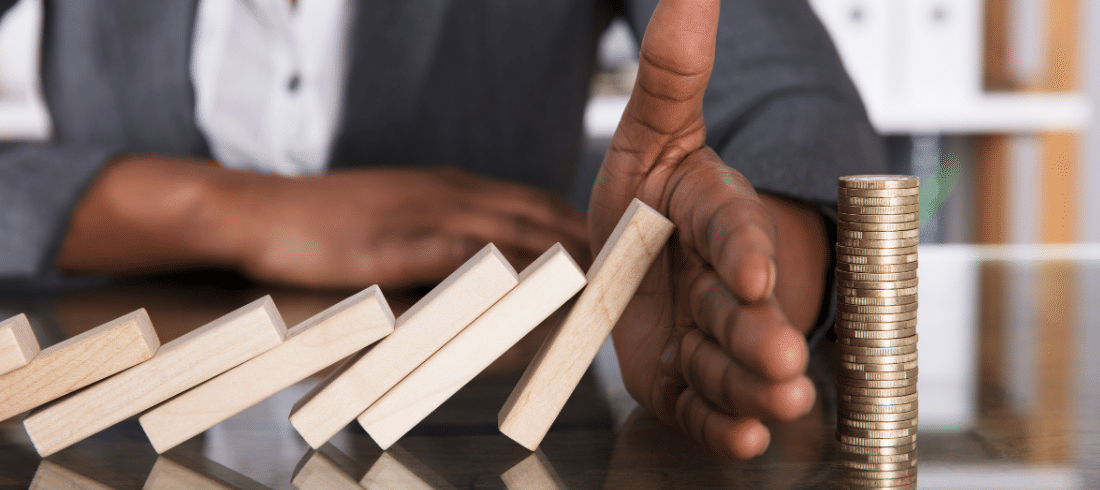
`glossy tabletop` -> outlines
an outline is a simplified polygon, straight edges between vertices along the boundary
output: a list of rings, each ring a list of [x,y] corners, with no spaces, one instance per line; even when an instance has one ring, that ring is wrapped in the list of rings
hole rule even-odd
[[[353,423],[319,451],[311,451],[286,420],[292,404],[321,378],[313,376],[158,457],[133,418],[45,459],[38,457],[23,430],[20,417],[0,423],[0,487],[23,488],[371,488],[645,488],[854,488],[842,478],[835,440],[834,351],[828,341],[813,348],[810,371],[819,391],[816,406],[804,419],[773,427],[772,443],[765,455],[747,462],[725,462],[654,419],[625,399],[610,352],[602,352],[535,454],[497,432],[496,414],[548,330],[542,325],[385,453]],[[1100,250],[1084,247],[1006,249],[951,246],[920,247],[920,381],[919,488],[1100,488]],[[0,294],[0,318],[26,312],[43,348],[141,307],[146,307],[163,343],[265,294],[271,294],[288,326],[303,320],[353,293],[293,291],[236,283],[174,279],[92,285],[52,291],[5,291]],[[415,295],[389,296],[396,311],[409,307]]]

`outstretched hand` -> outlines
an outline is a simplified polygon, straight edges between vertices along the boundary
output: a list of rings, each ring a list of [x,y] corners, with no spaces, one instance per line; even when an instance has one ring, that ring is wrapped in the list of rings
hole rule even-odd
[[[815,389],[804,374],[809,353],[802,333],[792,326],[777,294],[777,230],[770,203],[765,203],[744,177],[726,165],[705,143],[706,129],[701,106],[713,63],[720,0],[662,0],[654,13],[642,43],[638,79],[593,188],[588,217],[593,251],[601,247],[632,198],[637,198],[665,214],[677,228],[612,333],[627,388],[636,399],[667,425],[676,426],[715,452],[733,459],[746,459],[764,452],[770,435],[761,421],[792,420],[811,408]],[[819,305],[821,284],[806,302]]]

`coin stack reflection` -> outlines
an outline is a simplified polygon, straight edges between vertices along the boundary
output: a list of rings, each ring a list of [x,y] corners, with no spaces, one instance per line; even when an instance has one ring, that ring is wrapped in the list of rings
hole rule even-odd
[[[836,436],[840,445],[840,463],[843,480],[855,487],[884,488],[915,488],[917,477],[916,439],[918,426],[917,377],[917,246],[919,239],[919,179],[910,176],[864,175],[843,177],[839,180],[836,276],[838,297],[836,326],[838,421]]]

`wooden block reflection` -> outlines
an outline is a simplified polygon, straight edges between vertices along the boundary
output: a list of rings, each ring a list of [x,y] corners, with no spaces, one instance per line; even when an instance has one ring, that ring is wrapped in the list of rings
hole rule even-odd
[[[552,490],[568,488],[560,478],[540,448],[533,453],[502,474],[501,478],[509,490]]]
[[[359,490],[363,489],[351,475],[350,459],[331,444],[326,444],[319,449],[309,451],[293,474],[291,484],[299,490],[326,489],[340,490],[338,489]]]
[[[119,474],[98,464],[70,454],[64,454],[49,460],[42,459],[28,488],[36,490],[70,489],[93,490],[101,490],[125,488],[138,488],[141,484],[140,480]]]
[[[381,455],[366,474],[360,481],[360,485],[365,488],[375,490],[389,489],[432,490],[455,489],[448,481],[423,463],[411,453],[396,443]]]
[[[158,457],[147,479],[143,488],[147,490],[193,489],[200,488],[218,490],[243,489],[261,489],[266,487],[235,471],[195,453],[175,451]]]

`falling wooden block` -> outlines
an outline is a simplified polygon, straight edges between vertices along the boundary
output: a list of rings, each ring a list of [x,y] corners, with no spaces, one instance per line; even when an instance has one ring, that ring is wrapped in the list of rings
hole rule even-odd
[[[584,274],[561,245],[556,244],[519,275],[519,284],[359,416],[358,421],[381,448],[386,449],[411,429],[577,293],[587,283]]]
[[[226,419],[364,348],[392,332],[394,328],[394,316],[377,286],[373,286],[308,319],[288,331],[286,340],[280,345],[152,409],[138,419],[158,454],[162,453]]]
[[[519,283],[516,271],[491,243],[473,257],[398,318],[394,332],[380,342],[350,359],[308,393],[293,407],[289,418],[294,427],[312,447],[318,448],[349,423]]]
[[[565,490],[569,488],[560,478],[540,448],[501,475],[501,479],[509,490],[520,490],[531,489],[552,490],[556,489]]]
[[[0,324],[0,376],[26,365],[39,353],[40,348],[36,338],[25,315],[21,314],[6,320]]]
[[[534,450],[541,441],[594,358],[599,348],[622,314],[647,272],[673,231],[673,224],[658,212],[636,199],[629,206],[597,257],[587,275],[588,284],[562,322],[549,336],[536,355],[498,415],[498,423],[502,432],[528,449]]]
[[[278,345],[285,337],[285,326],[270,297],[266,296],[166,344],[149,360],[31,413],[24,421],[24,425],[39,454],[45,457],[193,387]]]
[[[452,490],[456,488],[445,479],[399,445],[395,445],[381,454],[359,483],[364,488],[382,490]]]
[[[159,455],[144,483],[143,490],[186,490],[195,489],[218,490],[241,490],[252,489],[259,490],[267,487],[235,471],[199,455],[191,453],[175,452],[166,455]]]
[[[0,420],[4,420],[51,401],[154,357],[160,344],[146,312],[141,309],[59,343],[41,351],[29,364],[0,377]]]
[[[292,475],[291,483],[297,490],[362,490],[363,488],[350,474],[352,463],[349,458],[331,445],[325,445],[324,447],[311,451],[308,456],[296,469]]]

